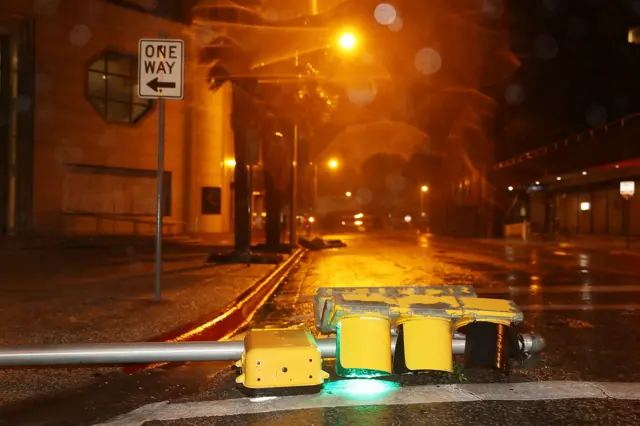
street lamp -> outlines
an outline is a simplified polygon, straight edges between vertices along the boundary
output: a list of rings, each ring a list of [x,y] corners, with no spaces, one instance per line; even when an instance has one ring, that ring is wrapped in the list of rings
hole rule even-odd
[[[425,193],[427,193],[429,189],[427,185],[422,185],[421,188],[420,198],[420,202],[421,216],[424,217],[426,216],[424,206],[424,197]]]
[[[341,48],[344,50],[348,51],[352,50],[356,47],[357,43],[357,39],[355,35],[354,34],[350,32],[346,32],[341,35],[338,42]]]
[[[345,197],[351,197],[352,195],[352,193],[348,191],[347,191],[345,195],[347,196]]]
[[[309,164],[312,166],[313,178],[313,207],[315,212],[317,207],[318,191],[318,165],[314,161]],[[331,159],[326,163],[327,167],[334,170],[339,167],[339,162],[335,159]],[[347,192],[347,197],[351,197],[351,192]]]

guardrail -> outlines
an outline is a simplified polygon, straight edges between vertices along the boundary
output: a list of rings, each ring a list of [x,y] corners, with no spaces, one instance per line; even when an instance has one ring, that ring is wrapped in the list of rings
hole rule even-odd
[[[152,215],[124,215],[105,213],[100,213],[76,211],[65,211],[61,214],[66,217],[77,218],[81,218],[95,220],[95,230],[98,235],[109,234],[104,231],[110,223],[115,226],[116,223],[130,223],[132,226],[133,235],[140,235],[142,226],[148,226],[148,230],[147,234],[151,235],[155,233],[156,223],[156,218]],[[186,231],[186,222],[175,220],[169,217],[163,217],[163,233],[167,233],[173,235],[177,235]],[[62,228],[67,228],[64,224]]]

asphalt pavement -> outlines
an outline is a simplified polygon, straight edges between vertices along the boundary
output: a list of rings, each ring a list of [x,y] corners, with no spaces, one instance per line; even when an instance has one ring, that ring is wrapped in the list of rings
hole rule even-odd
[[[474,285],[479,296],[513,299],[526,315],[521,331],[539,333],[548,341],[545,352],[513,364],[509,375],[488,371],[465,371],[455,374],[423,373],[377,380],[356,381],[336,378],[330,359],[324,368],[333,375],[320,394],[271,398],[247,398],[235,385],[236,372],[226,363],[191,363],[127,375],[98,376],[92,386],[0,410],[0,425],[206,425],[210,424],[311,425],[382,425],[427,424],[481,424],[494,425],[517,424],[640,424],[640,359],[636,355],[640,348],[633,331],[640,318],[640,266],[634,257],[593,250],[547,246],[505,245],[406,234],[354,234],[341,236],[349,247],[309,253],[290,279],[283,284],[254,319],[253,327],[313,326],[313,296],[318,286],[381,286],[457,284]]]

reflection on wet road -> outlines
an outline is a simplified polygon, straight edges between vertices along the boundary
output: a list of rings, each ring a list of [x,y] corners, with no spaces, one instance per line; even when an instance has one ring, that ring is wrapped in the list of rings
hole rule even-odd
[[[295,273],[280,287],[253,321],[252,327],[313,326],[313,296],[319,286],[392,286],[458,284],[473,285],[480,296],[512,299],[525,311],[525,322],[521,331],[541,333],[547,341],[547,349],[542,354],[513,365],[511,374],[470,371],[461,376],[442,373],[422,373],[368,383],[357,392],[352,381],[350,391],[342,394],[325,389],[321,395],[260,400],[248,400],[236,387],[234,373],[227,364],[193,364],[151,373],[146,378],[132,377],[128,389],[119,384],[113,392],[128,393],[130,400],[118,411],[123,413],[142,407],[110,425],[200,425],[208,424],[347,425],[423,424],[425,416],[437,424],[639,424],[640,376],[640,344],[633,336],[640,319],[640,267],[628,257],[599,252],[547,246],[508,245],[420,236],[415,234],[373,235],[336,235],[345,240],[349,247],[309,253]],[[102,409],[95,412],[92,418],[113,419],[114,412]],[[97,399],[89,393],[82,398],[87,401],[107,401],[104,388]],[[371,394],[376,382],[390,391]],[[180,392],[162,393],[169,386],[182,387]],[[343,384],[332,374],[332,386]],[[326,369],[332,373],[332,363],[328,360]]]

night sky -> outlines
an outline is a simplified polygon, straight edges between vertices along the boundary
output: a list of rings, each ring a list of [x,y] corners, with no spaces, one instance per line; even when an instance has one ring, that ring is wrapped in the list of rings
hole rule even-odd
[[[501,102],[504,121],[504,133],[496,148],[496,159],[503,159],[605,123],[640,110],[640,46],[627,44],[627,32],[629,27],[640,25],[640,1],[608,0],[510,0],[510,31],[511,49],[521,61],[521,66],[514,77],[506,85]]]

